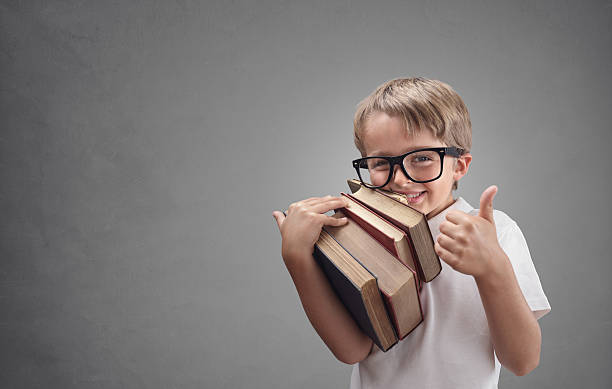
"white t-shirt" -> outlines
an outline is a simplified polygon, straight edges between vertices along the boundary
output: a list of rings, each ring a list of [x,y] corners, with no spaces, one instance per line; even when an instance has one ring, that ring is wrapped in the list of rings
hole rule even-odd
[[[351,389],[382,388],[388,389],[403,388],[433,389],[460,388],[497,388],[501,366],[495,355],[484,310],[474,278],[456,271],[441,260],[442,271],[434,280],[423,285],[421,298],[424,320],[413,332],[385,353],[375,346],[371,354],[363,361],[354,365],[351,377]],[[550,311],[550,305],[542,289],[538,275],[532,261],[524,236],[515,222],[503,212],[494,209],[494,217],[498,240],[510,260],[522,292],[531,310],[540,318]],[[475,216],[479,213],[463,199],[459,197],[452,205],[428,221],[432,236],[435,242],[439,234],[439,227],[450,209],[456,209]]]

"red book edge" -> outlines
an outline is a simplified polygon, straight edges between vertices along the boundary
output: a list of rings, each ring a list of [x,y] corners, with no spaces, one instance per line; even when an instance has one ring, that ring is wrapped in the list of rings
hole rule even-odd
[[[424,318],[423,309],[422,310],[420,291],[417,285],[417,276],[415,272],[410,267],[406,266],[413,274],[414,286],[417,292],[417,301],[419,306],[420,316],[420,321],[408,332],[402,337],[399,331],[399,321],[396,314],[394,309],[389,295],[381,290],[381,294],[386,305],[387,311],[390,315],[393,322],[394,327],[399,340],[402,340],[406,337],[423,322]]]

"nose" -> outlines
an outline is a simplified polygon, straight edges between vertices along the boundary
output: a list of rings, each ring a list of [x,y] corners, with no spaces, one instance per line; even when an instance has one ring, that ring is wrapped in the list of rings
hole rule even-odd
[[[411,181],[410,180],[404,173],[403,171],[399,165],[395,165],[394,168],[392,177],[390,183],[398,187],[400,187],[407,182]]]

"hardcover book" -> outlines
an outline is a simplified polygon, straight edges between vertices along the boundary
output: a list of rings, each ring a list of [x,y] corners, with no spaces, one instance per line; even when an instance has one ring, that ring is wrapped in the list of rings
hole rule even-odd
[[[386,351],[398,342],[397,336],[391,322],[379,289],[376,277],[338,243],[324,228],[315,244],[313,256],[326,276],[335,292],[363,332],[370,337],[381,350]]]
[[[376,189],[371,189],[364,186],[357,180],[348,179],[347,182],[352,192],[351,197],[400,229],[405,232],[410,241],[416,269],[419,279],[425,282],[429,282],[441,272],[441,263],[434,249],[434,244],[425,215],[407,205],[407,200],[402,194]]]
[[[360,203],[350,195],[345,193],[341,193],[348,201],[348,205],[342,209],[345,214],[353,220],[403,263],[411,269],[416,272],[416,263],[412,253],[410,241],[406,233],[365,206]]]
[[[399,338],[402,339],[410,333],[423,319],[419,296],[417,276],[414,271],[402,263],[388,251],[375,239],[349,216],[347,224],[337,227],[328,226],[324,227],[327,232],[371,273],[377,278],[378,286],[386,304],[389,315]],[[345,208],[336,211],[335,218],[345,217]]]

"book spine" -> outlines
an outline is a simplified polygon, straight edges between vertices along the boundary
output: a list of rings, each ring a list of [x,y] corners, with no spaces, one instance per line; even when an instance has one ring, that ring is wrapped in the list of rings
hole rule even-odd
[[[429,282],[439,275],[442,269],[439,257],[436,255],[434,247],[434,243],[432,235],[426,220],[423,220],[412,228],[414,234],[421,238],[417,239],[421,244],[414,245],[418,253],[420,260],[424,262],[423,268],[429,269],[426,275],[423,269],[424,276],[423,281]]]
[[[388,215],[378,209],[371,207],[365,202],[359,199],[355,196],[346,194],[347,196],[361,205],[369,209],[376,214],[394,225],[405,233],[409,241],[409,244],[412,256],[415,260],[417,276],[418,276],[420,280],[426,280],[421,261],[421,259],[418,254],[419,254],[415,248],[415,244],[414,240],[412,236],[411,229],[403,223],[394,218],[390,215]]]
[[[342,208],[342,211],[371,236],[375,239],[393,255],[398,259],[399,255],[396,249],[394,240],[363,219],[348,208]]]

